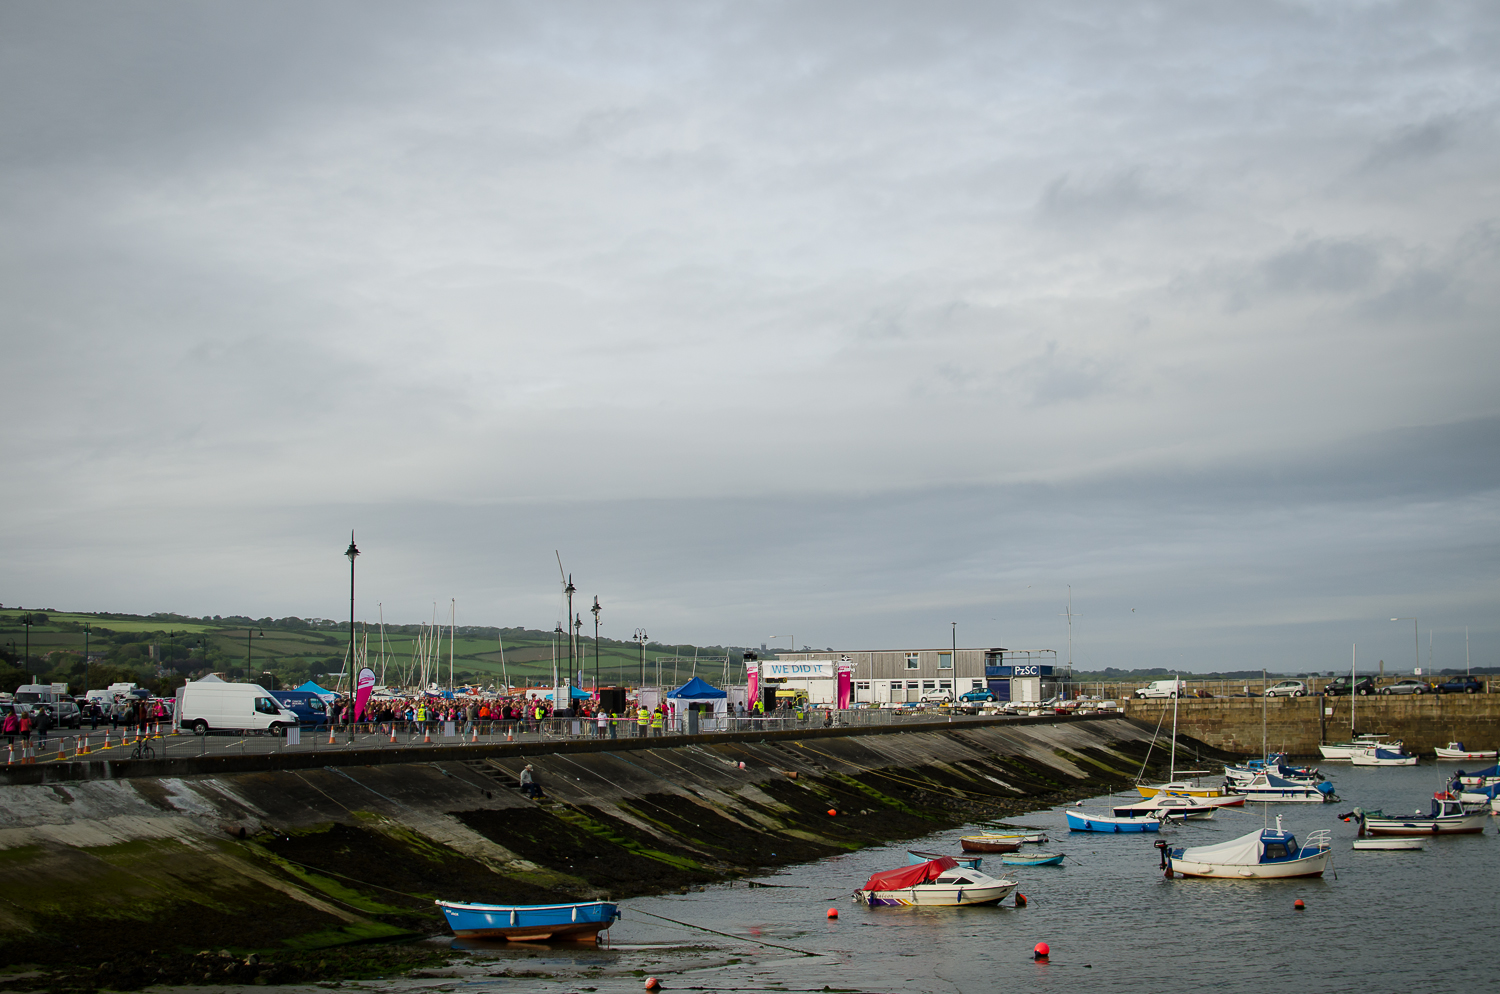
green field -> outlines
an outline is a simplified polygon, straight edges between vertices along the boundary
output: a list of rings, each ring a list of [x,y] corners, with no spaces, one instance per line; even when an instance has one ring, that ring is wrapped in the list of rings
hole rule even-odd
[[[28,679],[68,683],[75,692],[121,680],[165,690],[210,672],[242,680],[250,673],[261,682],[287,688],[311,679],[329,686],[348,668],[349,624],[297,619],[194,618],[165,614],[147,616],[41,611],[0,608],[0,690],[8,691]],[[568,670],[567,641],[538,630],[460,626],[451,640],[447,629],[424,634],[421,626],[386,626],[383,647],[379,625],[358,625],[358,637],[367,648],[367,662],[388,685],[416,686],[425,652],[429,680],[447,685],[451,666],[455,684],[547,684],[552,678],[555,657],[560,676]],[[600,639],[597,666],[600,683],[637,685],[643,664],[648,686],[657,683],[677,685],[696,673],[716,685],[724,682],[726,655],[730,682],[743,682],[742,647],[669,646]],[[573,669],[584,669],[584,683],[592,685],[596,669],[594,640],[582,639]],[[29,657],[23,614],[36,620],[29,630]]]

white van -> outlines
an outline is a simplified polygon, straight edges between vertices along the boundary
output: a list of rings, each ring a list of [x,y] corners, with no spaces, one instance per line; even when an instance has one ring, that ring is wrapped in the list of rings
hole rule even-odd
[[[1151,698],[1178,698],[1186,695],[1186,681],[1167,679],[1154,681],[1147,686],[1136,690],[1133,695],[1138,699]]]
[[[179,712],[179,727],[191,730],[200,736],[211,730],[268,731],[274,735],[284,734],[285,728],[299,724],[294,713],[277,702],[271,693],[258,685],[229,683],[218,681],[197,681],[186,684],[182,689]]]

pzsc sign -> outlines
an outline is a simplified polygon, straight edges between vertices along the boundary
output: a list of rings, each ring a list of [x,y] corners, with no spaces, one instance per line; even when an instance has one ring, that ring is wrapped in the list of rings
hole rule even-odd
[[[1013,675],[1017,677],[1040,676],[1040,665],[1017,665],[1013,667]]]

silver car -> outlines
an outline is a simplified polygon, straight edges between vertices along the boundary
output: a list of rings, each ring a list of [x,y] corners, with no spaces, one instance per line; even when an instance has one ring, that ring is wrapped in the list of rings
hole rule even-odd
[[[1297,680],[1288,680],[1277,683],[1265,691],[1265,697],[1275,697],[1279,696],[1292,697],[1301,697],[1306,696],[1307,692],[1306,684]]]

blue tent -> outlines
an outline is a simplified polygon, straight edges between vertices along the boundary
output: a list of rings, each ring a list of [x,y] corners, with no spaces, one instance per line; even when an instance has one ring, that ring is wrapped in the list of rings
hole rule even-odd
[[[329,698],[338,696],[310,680],[301,685],[293,689],[298,692],[308,692],[316,694],[320,696]]]
[[[575,685],[570,687],[570,700],[589,699],[593,696],[591,693],[583,690]],[[554,694],[547,694],[544,699],[549,700],[553,700]]]
[[[725,691],[715,688],[700,678],[694,677],[682,686],[670,692],[666,696],[671,699],[683,699],[700,700],[711,699],[716,700],[728,697]]]

